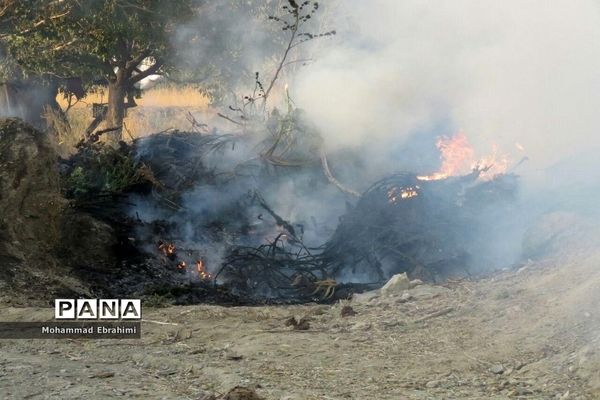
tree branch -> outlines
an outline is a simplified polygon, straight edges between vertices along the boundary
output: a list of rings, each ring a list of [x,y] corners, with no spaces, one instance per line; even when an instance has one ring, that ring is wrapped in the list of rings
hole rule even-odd
[[[136,75],[130,78],[130,84],[134,84],[149,76],[154,74],[162,67],[163,63],[157,60],[156,61],[152,66],[151,66],[147,69]]]
[[[59,51],[71,45],[76,42],[77,42],[78,39],[76,38],[69,41],[70,42],[60,44],[52,48],[51,51]]]
[[[299,16],[296,12],[295,17],[295,24],[293,25],[292,34],[289,41],[285,51],[272,79],[263,97],[263,108],[266,107],[266,103],[270,93],[274,86],[281,72],[285,65],[288,55],[292,48],[297,35],[298,30],[299,26]]]
[[[125,68],[129,73],[133,72],[136,67],[146,58],[147,58],[150,53],[150,49],[147,49],[142,51],[139,55],[130,60],[126,62]]]
[[[64,17],[71,13],[70,7],[68,10],[62,13],[50,16],[34,23],[31,27],[16,33],[7,33],[0,35],[0,38],[5,38],[11,36],[20,36],[25,35],[34,31],[41,26],[45,24],[50,20],[50,21]],[[6,12],[6,8],[1,11],[4,13]]]
[[[313,61],[313,59],[311,58],[308,58],[304,59],[299,59],[290,61],[284,64],[283,67],[285,67],[292,64],[299,63],[305,63]]]
[[[340,190],[345,193],[351,195],[355,197],[361,197],[360,193],[352,189],[346,187],[333,176],[329,167],[328,162],[325,151],[322,148],[320,152],[320,157],[324,173],[330,183],[334,185]]]
[[[243,123],[236,121],[229,117],[221,113],[217,113],[218,116],[231,122],[235,124],[243,126]]]

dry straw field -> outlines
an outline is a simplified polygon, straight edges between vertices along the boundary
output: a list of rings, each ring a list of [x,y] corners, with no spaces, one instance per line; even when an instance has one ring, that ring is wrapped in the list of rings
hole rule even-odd
[[[142,97],[136,100],[138,107],[128,109],[124,124],[124,140],[130,140],[134,138],[169,129],[189,130],[192,126],[189,117],[190,113],[199,120],[210,115],[209,100],[197,88],[190,86],[173,86],[166,85],[153,88],[143,92]],[[92,121],[92,104],[107,102],[108,92],[104,89],[100,88],[78,101],[72,100],[70,107],[68,100],[61,95],[56,98],[58,102],[67,115],[68,125],[52,112],[47,113],[46,118],[55,126],[59,144],[66,149],[70,148],[79,141],[83,132]]]

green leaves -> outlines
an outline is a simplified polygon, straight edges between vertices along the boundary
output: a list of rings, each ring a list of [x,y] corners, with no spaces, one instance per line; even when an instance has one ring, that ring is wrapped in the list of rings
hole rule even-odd
[[[34,0],[26,2],[15,1],[0,18],[0,44],[8,57],[3,57],[2,64],[9,60],[25,74],[30,75],[62,77],[79,76],[90,80],[113,77],[115,67],[121,67],[149,49],[151,56],[169,61],[172,52],[171,37],[177,25],[193,16],[191,0],[168,2],[157,0],[63,0],[58,2],[54,0]]]

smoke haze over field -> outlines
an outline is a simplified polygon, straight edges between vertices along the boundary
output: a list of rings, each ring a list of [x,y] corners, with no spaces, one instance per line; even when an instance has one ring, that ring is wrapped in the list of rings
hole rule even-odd
[[[294,98],[318,123],[330,148],[360,145],[375,138],[387,143],[404,143],[415,131],[428,132],[433,136],[453,133],[460,128],[464,130],[479,153],[488,152],[495,141],[505,151],[519,155],[514,144],[521,143],[530,159],[526,168],[533,171],[550,166],[562,159],[599,145],[598,122],[600,81],[600,3],[593,1],[509,1],[485,2],[463,0],[448,2],[376,0],[368,2],[351,1],[338,3],[339,18],[333,19],[339,34],[316,55],[317,62],[302,70],[293,87]]]

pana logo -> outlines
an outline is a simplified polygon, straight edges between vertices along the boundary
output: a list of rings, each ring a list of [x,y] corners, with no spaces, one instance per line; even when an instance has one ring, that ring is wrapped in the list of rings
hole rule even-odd
[[[104,320],[140,320],[142,316],[141,299],[55,299],[55,319],[80,319],[93,320],[97,319]]]

